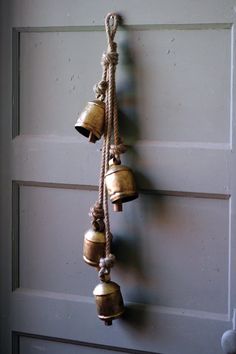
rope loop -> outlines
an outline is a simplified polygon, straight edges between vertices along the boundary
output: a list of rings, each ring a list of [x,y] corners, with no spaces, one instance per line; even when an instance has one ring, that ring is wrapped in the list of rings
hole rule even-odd
[[[119,23],[119,16],[115,13],[108,13],[105,19],[105,26],[109,44],[112,43],[113,40]]]

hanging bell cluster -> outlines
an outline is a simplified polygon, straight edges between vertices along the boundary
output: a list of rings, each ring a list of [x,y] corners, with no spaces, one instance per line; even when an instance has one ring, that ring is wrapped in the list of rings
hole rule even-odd
[[[103,54],[102,60],[103,70],[102,80],[95,86],[96,100],[90,101],[80,115],[75,125],[76,130],[84,136],[88,138],[90,142],[94,143],[103,136],[103,140],[102,157],[100,175],[98,200],[90,210],[90,215],[92,218],[92,227],[84,234],[83,255],[84,261],[89,265],[97,269],[100,282],[95,288],[93,292],[96,304],[98,316],[107,325],[111,325],[113,320],[121,316],[124,311],[124,305],[122,296],[119,285],[110,280],[110,272],[115,260],[115,256],[111,254],[111,249],[112,235],[110,231],[110,226],[108,204],[108,194],[114,207],[114,211],[122,211],[122,204],[137,198],[138,194],[133,173],[130,168],[121,164],[120,158],[120,154],[125,152],[125,147],[121,142],[118,129],[118,114],[115,87],[115,69],[118,62],[118,55],[116,51],[117,47],[114,38],[118,24],[118,14],[107,14],[105,21],[105,25],[108,42],[108,47],[107,52]]]

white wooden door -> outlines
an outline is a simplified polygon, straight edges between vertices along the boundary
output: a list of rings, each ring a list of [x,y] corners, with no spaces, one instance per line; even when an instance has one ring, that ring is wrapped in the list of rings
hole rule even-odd
[[[234,83],[235,40],[234,33],[236,2],[232,0],[164,0],[62,1],[11,0],[1,2],[1,185],[1,347],[1,354],[72,353],[101,353],[108,352],[182,354],[221,354],[220,340],[224,331],[230,328],[233,311],[236,306],[236,191]],[[130,147],[126,161],[135,170],[141,198],[124,206],[124,212],[111,215],[112,231],[114,235],[114,247],[118,262],[113,272],[113,279],[120,284],[127,309],[124,317],[106,328],[97,318],[92,292],[98,281],[95,271],[84,264],[82,257],[83,234],[89,226],[88,210],[96,199],[101,144],[90,144],[74,130],[74,123],[87,101],[93,99],[92,87],[101,77],[100,57],[105,48],[104,17],[109,11],[117,11],[123,15],[126,26],[117,34],[120,56],[117,84],[124,138]]]

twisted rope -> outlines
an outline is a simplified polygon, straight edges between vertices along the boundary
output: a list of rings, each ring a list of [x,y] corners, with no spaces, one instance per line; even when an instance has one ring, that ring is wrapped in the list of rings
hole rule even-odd
[[[105,259],[101,257],[99,267],[100,267],[99,274],[100,279],[108,282],[110,271],[114,264],[115,258],[111,253],[111,236],[108,204],[108,195],[105,183],[105,175],[108,170],[110,157],[115,157],[119,162],[120,154],[125,152],[125,148],[119,136],[118,123],[118,114],[116,92],[115,73],[118,62],[117,44],[113,41],[116,33],[119,18],[117,14],[110,13],[106,16],[105,25],[108,45],[106,53],[103,53],[101,61],[103,68],[102,80],[97,84],[94,87],[96,98],[102,101],[105,101],[105,118],[104,137],[103,142],[101,164],[99,182],[99,191],[98,200],[89,212],[93,219],[92,223],[94,230],[104,231],[105,229],[106,241]],[[111,146],[112,130],[114,135],[114,144]]]
[[[106,247],[105,258],[100,259],[100,268],[99,275],[100,279],[104,281],[106,275],[109,275],[111,267],[114,265],[115,257],[111,253],[111,236],[109,215],[108,204],[108,195],[105,183],[104,177],[108,170],[109,166],[110,151],[111,139],[113,124],[113,120],[115,97],[115,72],[116,66],[118,62],[118,53],[116,52],[117,46],[115,42],[113,41],[114,39],[118,24],[118,16],[115,14],[107,14],[105,21],[105,27],[107,36],[108,44],[107,52],[102,55],[102,62],[105,69],[106,67],[108,85],[106,93],[106,100],[105,104],[106,108],[105,113],[105,130],[104,134],[103,155],[102,159],[104,163],[100,178],[101,178],[100,183],[103,183],[103,197],[104,217],[105,225],[106,243]]]

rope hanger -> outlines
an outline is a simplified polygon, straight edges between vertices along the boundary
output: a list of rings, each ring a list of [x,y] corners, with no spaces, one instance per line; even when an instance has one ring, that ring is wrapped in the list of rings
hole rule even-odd
[[[107,41],[107,51],[103,53],[101,62],[103,70],[101,81],[94,86],[96,100],[88,102],[84,110],[80,115],[75,126],[76,130],[86,137],[88,137],[90,142],[94,143],[103,136],[99,183],[98,199],[90,210],[92,228],[85,233],[84,240],[83,257],[86,263],[97,268],[101,283],[96,286],[93,292],[96,300],[98,316],[100,319],[104,320],[106,325],[112,324],[112,320],[121,316],[124,311],[124,305],[119,285],[110,280],[110,273],[115,261],[115,257],[111,252],[111,247],[112,237],[110,223],[108,201],[108,195],[113,205],[115,211],[122,211],[122,204],[138,197],[138,193],[136,189],[133,173],[128,167],[121,164],[120,155],[126,151],[126,148],[122,141],[119,133],[115,75],[118,62],[117,44],[114,40],[120,18],[116,13],[109,13],[105,19],[105,26]]]
[[[105,187],[104,177],[108,170],[110,158],[113,158],[118,165],[120,162],[120,154],[126,151],[124,144],[120,143],[121,140],[119,135],[117,102],[116,91],[115,73],[118,62],[117,44],[114,41],[114,39],[118,25],[119,19],[118,15],[111,13],[106,16],[105,25],[108,45],[107,52],[103,54],[101,63],[103,67],[103,74],[102,79],[94,88],[97,99],[106,100],[105,123],[101,168],[99,183],[99,197],[98,201],[91,210],[91,213],[94,219],[92,224],[100,223],[103,227],[99,229],[105,228],[106,238],[106,257],[101,259],[99,266],[100,266],[99,276],[103,280],[105,275],[109,275],[110,269],[114,264],[115,258],[111,253],[111,242],[112,236],[110,230],[110,224],[108,208],[108,198],[107,191]],[[111,144],[112,132],[112,126],[113,128],[113,134],[114,144]],[[105,223],[100,221],[104,219]]]

